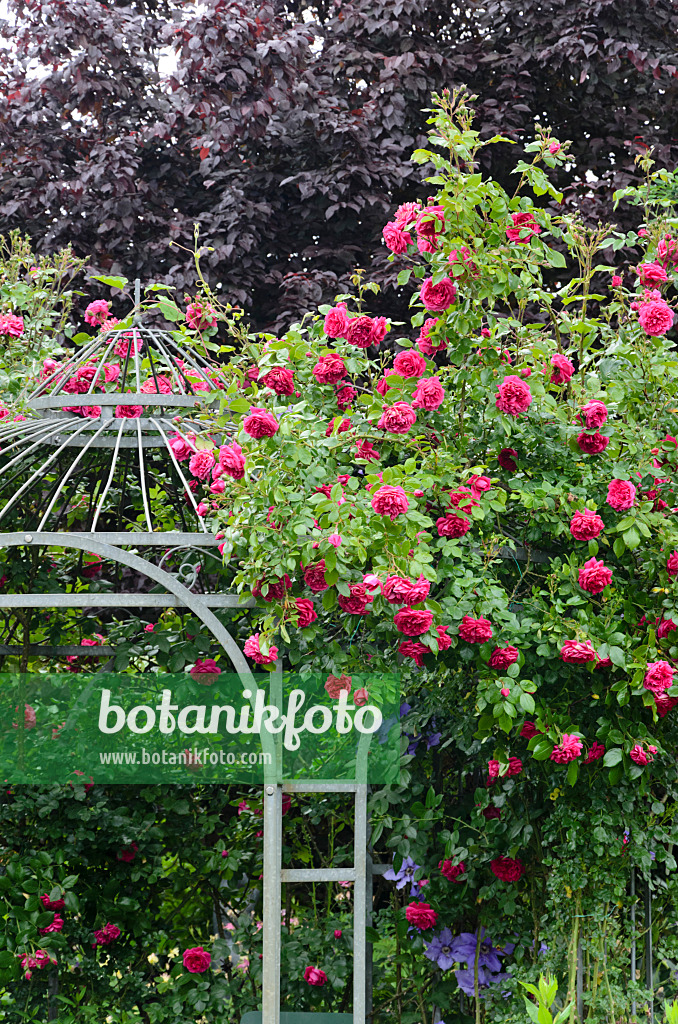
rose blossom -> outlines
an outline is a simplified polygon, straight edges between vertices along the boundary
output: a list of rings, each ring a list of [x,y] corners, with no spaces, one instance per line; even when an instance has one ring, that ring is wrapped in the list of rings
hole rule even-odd
[[[413,240],[411,234],[405,231],[395,222],[388,222],[381,231],[386,245],[389,249],[397,255],[405,253],[408,245],[413,244]]]
[[[215,460],[213,453],[205,449],[201,449],[191,456],[189,463],[189,470],[193,476],[200,480],[205,480],[210,476]]]
[[[596,660],[597,656],[589,640],[582,642],[571,640],[566,640],[563,644],[561,650],[561,658],[565,663],[582,664]]]
[[[586,758],[583,763],[586,764],[590,764],[604,756],[605,752],[605,746],[595,741],[594,741],[589,750]]]
[[[518,212],[510,214],[514,227],[506,229],[506,235],[510,241],[522,244],[526,244],[531,236],[540,233],[542,229],[537,223],[531,213],[527,212]]]
[[[591,430],[595,430],[602,426],[607,421],[608,415],[608,410],[606,406],[603,402],[596,400],[591,400],[583,406],[577,417],[580,421],[585,423],[587,429]]]
[[[256,633],[247,639],[244,645],[243,650],[246,656],[252,659],[255,663],[260,665],[273,663],[277,660],[278,654],[278,648],[274,645],[270,645],[268,654],[264,655],[260,649],[260,633]]]
[[[580,756],[583,745],[581,740],[577,735],[564,733],[562,737],[560,744],[555,746],[550,756],[551,760],[559,764],[566,764]]]
[[[397,354],[394,360],[393,368],[398,375],[405,378],[421,377],[426,371],[426,360],[419,353],[412,349],[410,349]]]
[[[443,207],[439,205],[426,206],[420,213],[415,224],[415,229],[418,235],[423,237],[433,242],[437,242],[438,235],[444,231],[445,225],[445,220]]]
[[[49,895],[46,893],[41,895],[40,899],[44,907],[48,910],[56,911],[65,908],[65,900],[61,898],[50,902]]]
[[[371,441],[363,440],[356,445],[356,457],[368,461],[379,461],[380,457],[380,453],[372,446]]]
[[[511,375],[505,377],[497,392],[495,404],[500,411],[516,417],[527,410],[532,401],[532,395],[528,384],[519,377]]]
[[[236,442],[230,443],[232,444],[220,446],[218,458],[222,472],[236,480],[242,479],[245,474],[245,460],[241,446]]]
[[[520,860],[502,856],[491,861],[490,866],[493,873],[497,878],[503,881],[513,882],[519,881],[524,872],[524,866]]]
[[[603,561],[592,557],[579,570],[578,582],[581,588],[592,594],[597,594],[602,592],[607,585],[609,585],[612,579],[612,571],[604,565]]]
[[[457,539],[465,535],[471,529],[471,522],[467,517],[454,513],[449,512],[446,516],[437,518],[436,525],[439,536],[449,537]]]
[[[674,319],[674,313],[665,301],[661,299],[656,299],[651,301],[641,303],[638,315],[638,320],[645,333],[651,336],[662,336],[672,327]]]
[[[521,728],[520,732],[520,736],[529,740],[536,735],[540,735],[540,732],[532,722],[526,721]]]
[[[660,263],[665,267],[678,264],[678,243],[668,235],[658,243],[657,252],[657,257]]]
[[[443,876],[450,881],[455,882],[461,882],[464,880],[460,876],[464,875],[466,870],[464,862],[453,864],[451,860],[446,859],[440,861],[438,866]]]
[[[444,278],[438,284],[434,284],[432,278],[428,278],[424,282],[421,288],[420,295],[421,301],[430,312],[445,312],[452,304],[456,298],[457,290],[455,285],[450,278]]]
[[[443,652],[450,648],[452,640],[447,634],[447,630],[450,626],[437,626],[436,629],[438,636],[437,640],[439,652]]]
[[[640,282],[643,286],[650,286],[666,282],[668,279],[666,271],[658,262],[642,263],[636,267],[636,273],[638,274]]]
[[[405,657],[411,657],[419,668],[423,666],[423,657],[427,654],[433,653],[424,645],[418,641],[407,640],[401,642],[398,649],[399,653]]]
[[[367,606],[373,599],[372,595],[368,594],[363,583],[349,584],[350,595],[347,597],[339,593],[337,600],[339,605],[347,614],[362,615],[367,614],[368,609]]]
[[[297,610],[299,614],[297,624],[298,628],[306,628],[316,621],[318,617],[314,609],[313,600],[304,598],[297,598],[295,602]]]
[[[114,416],[116,418],[140,418],[143,414],[143,406],[133,406],[119,405],[115,407]]]
[[[644,687],[652,692],[656,695],[662,694],[673,685],[673,678],[674,670],[668,662],[663,661],[648,663],[644,680]]]
[[[574,366],[570,360],[559,352],[551,356],[550,362],[554,369],[550,377],[550,382],[559,385],[569,382],[574,372]]]
[[[593,434],[588,434],[583,432],[577,436],[577,443],[582,452],[589,454],[599,454],[605,450],[610,441],[609,437],[602,435],[597,432]]]
[[[139,848],[136,842],[132,842],[129,846],[121,847],[117,854],[117,860],[126,863],[131,863],[135,858]]]
[[[260,579],[256,581],[252,589],[252,595],[256,598],[262,598],[265,602],[270,603],[276,601],[282,601],[287,590],[291,588],[291,580],[286,573],[283,578],[267,579]],[[267,587],[267,591],[264,595],[262,588],[265,583]]]
[[[394,623],[398,631],[408,636],[419,636],[428,631],[431,627],[433,620],[433,612],[422,609],[415,609],[407,607],[400,610],[394,617]]]
[[[86,308],[84,316],[85,322],[93,326],[104,324],[108,318],[110,307],[110,303],[105,300],[102,299],[91,302]]]
[[[389,576],[384,583],[382,589],[383,596],[391,603],[411,606],[419,603],[426,599],[430,590],[430,582],[420,575],[418,581],[414,581],[396,576]]]
[[[346,334],[346,338],[349,343],[361,349],[366,349],[373,344],[378,344],[381,339],[379,336],[379,327],[376,320],[366,315],[362,315],[350,320]]]
[[[392,385],[388,382],[388,377],[397,375],[396,369],[391,368],[384,370],[384,376],[380,378],[375,386],[375,390],[381,395],[385,397],[387,392]]]
[[[463,618],[458,630],[460,638],[465,641],[471,643],[484,643],[488,641],[492,638],[492,627],[490,621],[482,617],[475,619],[465,614]]]
[[[604,529],[604,523],[601,517],[596,513],[586,508],[582,510],[575,512],[570,523],[570,530],[571,534],[575,539],[585,541],[596,538]]]
[[[274,415],[264,409],[257,407],[253,407],[243,421],[243,429],[248,435],[257,440],[266,437],[271,437],[279,430],[279,425]]]
[[[103,929],[95,930],[94,933],[95,942],[91,944],[93,948],[97,946],[105,946],[109,945],[120,936],[121,932],[119,927],[108,922]]]
[[[369,700],[369,696],[367,691],[363,686],[355,691],[353,697],[355,707],[361,707],[367,704]]]
[[[347,431],[351,426],[351,420],[348,418],[343,418],[338,424],[336,431],[337,435]],[[328,437],[332,435],[334,428],[334,426],[339,417],[335,417],[328,425],[325,434]]]
[[[421,378],[418,382],[413,395],[412,407],[416,409],[420,408],[428,411],[432,411],[436,409],[441,405],[445,398],[445,392],[441,385],[438,376],[428,378]]]
[[[319,384],[328,384],[335,385],[346,376],[347,371],[342,358],[334,354],[330,354],[320,357],[318,363],[313,367],[312,372]]]
[[[374,494],[371,501],[371,505],[374,511],[378,514],[390,517],[393,522],[399,515],[404,514],[409,509],[409,502],[403,488],[399,486],[384,485],[377,490]]]
[[[614,479],[608,484],[608,491],[606,502],[613,508],[618,511],[624,511],[630,509],[635,502],[636,488],[633,484],[626,480]]]
[[[304,569],[304,579],[308,587],[315,593],[323,592],[329,588],[329,584],[326,582],[324,574],[326,566],[324,558],[319,561],[319,562]]]
[[[357,391],[351,385],[346,385],[336,392],[337,405],[340,410],[344,411],[352,404],[357,396]]]
[[[433,356],[438,352],[447,348],[446,338],[439,338],[434,345],[430,338],[431,331],[433,330],[438,322],[438,318],[427,318],[421,328],[417,343],[418,347],[424,356]]]
[[[272,367],[261,380],[261,384],[271,388],[278,395],[290,395],[294,394],[295,388],[293,373],[288,367]]]
[[[669,576],[673,576],[678,575],[678,551],[674,550],[674,551],[668,559],[666,564]]]
[[[140,386],[139,391],[146,394],[168,394],[172,393],[172,382],[166,375],[158,375],[154,378],[149,378]]]
[[[203,973],[208,970],[211,963],[211,954],[204,950],[202,946],[186,949],[183,954],[183,963],[185,968],[191,973]]]
[[[510,645],[504,648],[495,648],[490,658],[489,667],[502,670],[506,668],[517,661],[520,653],[516,647]]]
[[[318,967],[308,965],[304,971],[304,979],[309,985],[321,987],[325,985],[328,979],[326,973]]]
[[[392,406],[383,405],[383,412],[376,428],[398,434],[407,434],[416,421],[416,413],[412,407],[404,402],[397,402]]]
[[[406,918],[408,922],[419,930],[425,930],[429,928],[434,927],[437,920],[438,914],[433,910],[429,904],[413,901],[406,909]]]
[[[503,448],[497,456],[499,465],[503,468],[511,472],[515,472],[517,469],[517,465],[514,460],[518,457],[518,453],[515,449],[507,448]]]
[[[332,699],[339,699],[341,692],[345,690],[347,694],[351,692],[352,684],[352,677],[342,673],[341,677],[336,677],[330,673],[324,685],[324,689]]]
[[[324,324],[324,333],[330,338],[345,337],[349,324],[349,319],[346,304],[342,302],[335,307],[329,310],[325,317]]]

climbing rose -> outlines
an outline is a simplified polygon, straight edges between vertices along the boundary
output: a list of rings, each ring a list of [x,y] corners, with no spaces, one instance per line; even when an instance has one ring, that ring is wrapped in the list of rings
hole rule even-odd
[[[345,418],[340,421],[336,433],[340,434],[349,430],[351,426],[351,422],[349,418]],[[328,425],[325,434],[328,437],[332,435],[334,429],[334,425],[338,417],[335,417]]]
[[[304,573],[304,579],[308,587],[315,593],[319,593],[328,589],[329,585],[326,581],[324,576],[325,568],[325,560],[321,559],[318,563],[305,568]]]
[[[129,846],[121,847],[117,854],[117,860],[126,863],[131,863],[135,858],[139,848],[136,842],[132,842]]]
[[[637,765],[644,766],[652,762],[657,751],[655,746],[649,745],[646,753],[641,744],[635,744],[632,748],[629,754],[630,757]]]
[[[115,418],[140,418],[143,414],[143,406],[131,406],[119,405],[115,407],[114,414]]]
[[[490,478],[483,475],[474,475],[469,478],[468,482],[471,488],[472,493],[475,498],[480,498],[487,490],[491,489],[492,485]]]
[[[380,328],[377,321],[366,315],[362,315],[349,321],[346,338],[349,343],[361,349],[366,349],[373,344],[379,344],[380,338]]]
[[[416,413],[412,407],[404,402],[397,402],[392,406],[383,405],[383,411],[376,428],[398,434],[403,434],[407,433],[416,421]]]
[[[488,641],[492,638],[492,627],[490,621],[482,617],[475,619],[465,614],[459,627],[459,635],[462,640],[471,643],[484,643]]]
[[[252,589],[252,595],[257,598],[262,598],[265,602],[269,603],[283,600],[286,591],[290,589],[292,585],[289,577],[286,573],[283,578],[278,578],[271,580],[258,579]],[[267,591],[264,595],[262,588],[265,582],[267,586]]]
[[[411,234],[405,231],[395,222],[388,222],[382,230],[382,233],[386,246],[397,255],[405,253],[408,245],[413,244],[413,240]]]
[[[24,321],[23,317],[9,314],[0,314],[0,336],[7,337],[20,337],[24,331]]]
[[[611,283],[613,287],[620,287],[622,284],[622,276],[618,275],[613,275]]]
[[[529,739],[537,735],[541,734],[540,732],[532,722],[526,721],[523,725],[520,732],[520,736],[524,738]]]
[[[505,377],[497,392],[495,404],[500,411],[516,417],[527,410],[532,401],[532,397],[529,386],[526,382],[519,377],[511,375]]]
[[[595,741],[594,741],[590,748],[586,758],[583,763],[588,764],[597,760],[604,756],[605,752],[605,746]]]
[[[189,470],[193,476],[200,480],[205,480],[210,476],[215,460],[213,453],[207,449],[202,449],[193,454],[189,462]]]
[[[346,385],[336,392],[336,396],[338,408],[343,411],[347,409],[354,401],[357,395],[357,391],[351,385]]]
[[[347,371],[343,360],[338,355],[332,354],[319,357],[318,363],[313,367],[312,372],[319,384],[336,384],[345,377]]]
[[[270,388],[278,395],[290,395],[294,394],[295,388],[293,372],[289,368],[283,367],[275,367],[267,372],[265,376],[261,378],[260,383]]]
[[[158,375],[154,378],[149,378],[140,386],[139,391],[146,394],[170,394],[172,391],[172,382],[166,375]]]
[[[407,640],[400,643],[398,650],[404,657],[411,657],[419,668],[423,666],[423,656],[432,653],[425,645],[418,641]]]
[[[436,409],[441,405],[445,398],[445,392],[441,385],[438,376],[428,378],[421,378],[418,382],[413,395],[412,407],[432,411]]]
[[[438,915],[429,904],[413,901],[406,909],[406,918],[408,922],[420,930],[424,930],[435,926]]]
[[[42,935],[59,932],[63,929],[64,923],[63,919],[55,912],[53,920],[47,927],[38,929],[39,933]]]
[[[570,530],[571,534],[575,539],[585,541],[595,538],[604,530],[604,523],[601,517],[596,513],[586,508],[582,510],[575,512],[570,523]]]
[[[308,965],[305,969],[304,974],[304,979],[309,985],[316,986],[324,986],[328,980],[325,972],[321,969],[317,967]]]
[[[339,303],[337,306],[329,310],[325,317],[324,324],[324,331],[327,337],[334,338],[341,337],[345,337],[350,322],[347,313],[345,303]]]
[[[450,626],[437,626],[436,629],[438,636],[437,640],[439,652],[442,652],[450,648],[452,640],[447,634],[447,630]]]
[[[519,653],[516,647],[510,645],[504,648],[495,648],[490,658],[489,667],[503,670],[518,660]]]
[[[221,673],[221,670],[213,658],[201,659],[198,658],[190,672],[191,677],[197,682],[208,684],[215,681]]]
[[[446,516],[437,518],[436,525],[439,536],[443,536],[453,538],[459,538],[465,535],[471,529],[471,521],[464,516],[449,512]]]
[[[507,448],[503,448],[499,453],[497,458],[500,466],[505,469],[511,472],[515,472],[517,469],[517,465],[514,460],[518,457],[518,453],[515,449]]]
[[[618,511],[622,511],[630,509],[634,504],[636,493],[636,487],[627,480],[613,479],[608,486],[608,491],[606,502],[613,508]]]
[[[559,764],[566,764],[580,756],[583,744],[580,738],[573,734],[564,733],[560,744],[555,746],[551,754],[550,759]]]
[[[272,436],[279,430],[279,425],[274,415],[261,408],[253,407],[243,421],[243,430],[254,439],[259,439]]]
[[[325,682],[324,687],[329,696],[333,699],[339,699],[340,695],[342,691],[351,692],[352,684],[352,677],[344,674],[339,677],[330,674]]]
[[[110,303],[105,300],[102,299],[91,302],[86,308],[84,318],[87,323],[93,326],[105,323],[108,318],[110,307]]]
[[[367,691],[363,686],[355,691],[353,697],[354,705],[357,707],[361,707],[368,703],[369,696]]]
[[[575,664],[581,664],[596,660],[597,656],[595,651],[591,645],[590,641],[579,642],[574,640],[566,640],[561,649],[561,657],[564,662]]]
[[[426,206],[420,213],[415,224],[417,234],[433,242],[437,242],[438,235],[444,231],[445,225],[445,220],[443,207],[439,205]]]
[[[389,516],[392,521],[396,519],[399,515],[404,514],[409,509],[409,502],[404,490],[401,486],[384,485],[377,490],[374,494],[371,501],[371,506],[376,513],[385,516]]]
[[[95,942],[91,944],[93,947],[100,946],[105,946],[109,945],[120,936],[121,932],[119,927],[108,922],[103,929],[97,930],[94,931]]]
[[[663,283],[667,281],[667,274],[665,269],[658,262],[646,262],[637,266],[636,271],[639,277],[640,284],[644,286],[650,286]]]
[[[669,557],[667,561],[667,571],[670,576],[678,575],[678,551],[674,549],[674,551]]]
[[[185,968],[191,973],[204,973],[209,967],[211,963],[211,954],[204,950],[202,946],[186,949],[183,954],[183,963]]]
[[[653,692],[656,696],[663,693],[673,685],[673,678],[674,670],[668,662],[662,661],[648,663],[644,680],[644,687]]]
[[[438,866],[443,876],[450,881],[455,882],[461,882],[464,880],[460,876],[464,875],[466,870],[465,865],[463,861],[454,865],[450,859],[446,859],[440,861]]]
[[[210,304],[197,299],[187,305],[186,314],[186,322],[191,329],[199,331],[215,326],[217,322],[215,310]]]
[[[678,264],[678,243],[669,236],[667,236],[658,243],[657,252],[657,257],[660,263],[666,267]]]
[[[609,437],[602,435],[597,432],[593,434],[588,434],[583,432],[577,436],[577,442],[580,449],[587,454],[599,454],[605,450],[610,441]]]
[[[557,385],[567,383],[571,378],[574,372],[574,366],[570,360],[560,353],[555,353],[551,358],[550,362],[554,369],[550,377],[550,382]]]
[[[457,292],[456,287],[450,278],[445,278],[437,284],[433,284],[433,278],[426,279],[421,287],[420,296],[421,300],[427,309],[433,312],[445,312],[455,300]]]
[[[531,213],[527,212],[519,212],[510,214],[514,227],[506,229],[506,235],[510,241],[522,244],[527,243],[530,237],[541,232],[541,228],[537,223]]]
[[[65,908],[65,899],[59,899],[51,901],[48,894],[46,893],[41,895],[40,899],[44,907],[48,910],[56,911]]]
[[[645,333],[651,336],[662,336],[673,326],[674,314],[666,302],[660,298],[651,301],[641,303],[638,315],[638,320]]]
[[[430,590],[430,582],[420,575],[416,581],[395,576],[389,576],[384,583],[382,589],[383,596],[390,602],[396,604],[404,604],[411,606],[419,603],[426,599]]]
[[[612,579],[612,571],[604,565],[603,561],[592,556],[579,571],[578,579],[580,587],[590,593],[595,594],[601,593],[607,585],[609,585]]]
[[[234,479],[238,480],[243,478],[245,474],[245,460],[241,446],[236,442],[230,443],[232,444],[220,446],[218,460],[223,472]]]
[[[380,458],[380,454],[372,445],[370,441],[364,440],[358,443],[356,447],[356,457],[369,461],[378,461]]]
[[[243,649],[246,656],[251,658],[255,663],[260,665],[273,663],[277,660],[278,654],[278,648],[274,645],[269,646],[269,653],[265,655],[260,651],[260,633],[255,633],[245,641]]]
[[[426,360],[418,353],[412,349],[398,353],[395,358],[393,368],[399,376],[406,378],[419,377],[423,375],[426,371]]]
[[[438,322],[438,318],[427,318],[421,328],[417,343],[419,348],[423,355],[428,356],[432,356],[438,352],[446,349],[447,344],[445,338],[439,338],[434,345],[430,338],[430,334]]]
[[[521,879],[524,872],[524,866],[520,860],[502,856],[491,861],[490,866],[493,873],[498,879],[509,882],[515,882]]]
[[[408,636],[418,636],[428,631],[431,627],[433,620],[433,612],[421,609],[414,609],[407,607],[396,613],[394,617],[394,622],[398,631]]]
[[[367,614],[368,609],[366,605],[374,599],[367,592],[363,583],[349,585],[350,596],[346,596],[339,594],[337,599],[340,607],[348,614],[361,615]]]

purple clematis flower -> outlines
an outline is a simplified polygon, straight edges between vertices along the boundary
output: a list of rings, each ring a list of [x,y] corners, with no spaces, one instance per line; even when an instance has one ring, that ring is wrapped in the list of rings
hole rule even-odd
[[[483,994],[483,990],[508,979],[510,975],[506,973],[493,973],[487,969],[479,966],[478,971],[478,983],[479,995]],[[463,970],[459,969],[454,972],[459,986],[468,996],[473,997],[475,993],[474,967],[471,967]]]
[[[446,971],[457,961],[452,953],[453,938],[450,928],[445,928],[439,935],[435,936],[430,943],[425,943],[426,947],[425,956],[436,963],[441,970]]]
[[[471,969],[471,976],[473,976],[473,966],[475,962],[478,937],[477,933],[462,933],[453,940],[452,953],[455,961],[466,963]],[[478,955],[478,963],[479,967],[487,968],[491,971],[501,972],[501,963],[499,959],[499,951],[494,948],[491,939],[485,935],[485,929],[481,927],[480,936],[480,951]]]
[[[428,737],[427,742],[427,750],[429,750],[433,747],[438,746],[442,738],[442,733],[436,732]]]
[[[415,863],[411,857],[408,856],[403,859],[399,872],[395,872],[393,866],[386,871],[383,876],[386,880],[396,881],[396,889],[402,889],[408,884],[412,884],[413,888],[417,887],[413,877],[415,873],[421,866]]]

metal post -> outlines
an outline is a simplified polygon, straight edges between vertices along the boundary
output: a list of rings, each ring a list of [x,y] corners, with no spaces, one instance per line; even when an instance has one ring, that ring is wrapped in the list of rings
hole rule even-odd
[[[631,901],[631,978],[632,984],[635,988],[636,980],[636,900],[635,867],[631,867],[630,891]],[[637,1014],[637,1006],[635,994],[632,999],[631,1010],[632,1020],[635,1022]]]
[[[652,931],[652,906],[650,882],[649,877],[645,884],[644,902],[645,906],[645,962],[646,986],[650,991],[649,1016],[649,1024],[654,1024],[654,989],[653,966]]]
[[[263,914],[262,1006],[262,1024],[280,1024],[280,967],[281,919],[281,867],[282,791],[280,786],[268,783],[264,789]]]
[[[583,1001],[583,958],[581,940],[580,938],[577,948],[576,977],[576,996],[577,1014],[580,1021],[583,1021],[583,1012],[584,1008]]]
[[[370,1016],[373,1008],[373,946],[372,942],[366,942],[365,971],[365,988],[366,992],[365,1001],[366,1016]],[[373,894],[373,862],[369,852],[366,857],[366,925],[372,928]]]
[[[367,872],[366,844],[367,838],[367,784],[360,784],[356,786],[355,799],[354,856],[355,881],[354,886],[353,957],[353,1024],[365,1024],[366,1002],[366,920]]]

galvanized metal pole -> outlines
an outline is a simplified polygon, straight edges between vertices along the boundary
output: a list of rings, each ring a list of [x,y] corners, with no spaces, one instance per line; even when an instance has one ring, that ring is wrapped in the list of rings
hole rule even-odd
[[[635,867],[631,867],[630,891],[631,901],[631,977],[632,985],[635,986],[636,982],[636,972],[637,968],[636,963],[636,900]],[[632,1001],[631,1008],[632,1020],[635,1022],[637,1014],[637,1002],[634,994]]]
[[[366,1004],[366,936],[367,858],[367,784],[360,784],[356,786],[355,799],[354,856],[355,881],[354,888],[353,953],[353,1024],[365,1024]]]
[[[276,734],[274,764],[265,767],[265,780],[263,796],[264,814],[263,891],[263,947],[262,970],[262,1024],[279,1024],[280,1018],[281,919],[282,825],[282,770],[280,737]],[[278,660],[270,679],[270,703],[282,711],[282,662]]]
[[[649,877],[645,884],[644,898],[645,908],[645,962],[646,986],[650,991],[649,1016],[649,1024],[654,1024],[654,983],[653,960],[652,935],[652,903]]]
[[[584,1009],[583,998],[583,960],[581,940],[580,938],[577,948],[576,977],[576,998],[577,1014],[580,1021],[583,1021],[583,1013]]]

